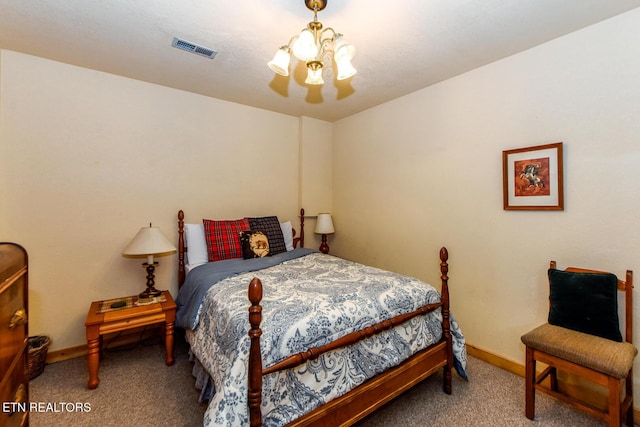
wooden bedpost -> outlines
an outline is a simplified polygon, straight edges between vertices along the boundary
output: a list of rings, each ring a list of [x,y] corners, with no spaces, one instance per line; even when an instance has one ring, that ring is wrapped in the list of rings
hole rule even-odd
[[[261,416],[262,388],[262,360],[260,342],[261,332],[260,325],[262,318],[262,307],[259,305],[263,295],[262,282],[257,278],[253,278],[249,286],[248,293],[251,304],[249,311],[249,319],[251,327],[248,334],[250,338],[250,349],[248,371],[248,401],[250,420],[250,425],[253,427],[261,426],[262,422]]]
[[[304,208],[301,208],[300,211],[300,247],[303,248],[304,246],[304,216],[305,212]]]
[[[293,230],[294,234],[293,244],[294,248],[303,248],[304,246],[304,212],[305,212],[303,208],[301,208],[300,211],[300,235],[299,237],[295,237],[295,229]]]
[[[178,274],[178,283],[179,289],[183,284],[185,280],[185,263],[184,256],[185,252],[184,231],[184,214],[183,210],[179,210],[178,215]]]
[[[443,326],[443,334],[447,344],[447,364],[444,368],[443,389],[445,393],[450,394],[452,393],[452,377],[451,368],[453,365],[453,359],[452,338],[450,330],[450,308],[449,304],[448,275],[448,252],[446,248],[442,246],[440,252],[441,288],[441,296],[443,304],[442,310]]]

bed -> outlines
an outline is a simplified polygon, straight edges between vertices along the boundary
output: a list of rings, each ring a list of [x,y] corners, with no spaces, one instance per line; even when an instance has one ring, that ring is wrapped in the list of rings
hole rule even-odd
[[[178,268],[179,284],[177,326],[184,329],[193,359],[196,384],[202,391],[201,400],[209,400],[203,425],[319,425],[332,426],[352,424],[437,371],[443,368],[443,391],[451,395],[453,369],[465,380],[466,352],[463,335],[449,311],[448,275],[448,253],[446,248],[440,249],[441,292],[419,280],[352,262],[304,248],[304,210],[300,210],[300,234],[298,238],[290,224],[278,224],[277,217],[247,218],[235,220],[204,220],[204,239],[197,224],[185,224],[183,210],[178,213]],[[216,250],[228,251],[230,245],[235,246],[233,258],[214,254]],[[247,234],[258,234],[264,241],[250,241]],[[202,254],[202,240],[206,241],[207,256]],[[265,243],[274,252],[265,257]],[[219,242],[239,237],[242,242]],[[277,235],[283,233],[284,251]],[[201,255],[193,254],[196,244]]]

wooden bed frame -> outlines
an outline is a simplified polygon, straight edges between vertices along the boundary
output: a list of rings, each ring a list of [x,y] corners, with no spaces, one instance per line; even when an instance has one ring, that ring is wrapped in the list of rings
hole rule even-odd
[[[267,374],[295,367],[309,360],[313,360],[326,352],[355,343],[387,329],[394,327],[415,317],[441,308],[443,321],[443,338],[437,343],[420,351],[397,366],[372,378],[349,392],[333,400],[292,422],[287,426],[349,426],[417,384],[439,369],[443,367],[443,391],[451,395],[452,385],[453,353],[450,326],[448,279],[448,250],[443,246],[440,251],[441,291],[441,299],[439,303],[426,305],[411,313],[403,314],[352,333],[320,347],[316,347],[289,357],[267,368],[263,368],[260,344],[262,313],[260,302],[262,298],[262,283],[255,277],[249,285],[248,293],[251,304],[248,317],[251,327],[249,333],[251,343],[248,370],[248,401],[251,426],[260,426],[262,422],[260,406],[262,401],[262,377]],[[184,213],[181,209],[178,214],[178,230],[179,234],[178,255],[179,265],[178,269],[179,287],[183,284],[185,277],[185,256],[187,249],[184,239]],[[300,237],[294,239],[294,244],[304,248],[304,209],[300,210]]]

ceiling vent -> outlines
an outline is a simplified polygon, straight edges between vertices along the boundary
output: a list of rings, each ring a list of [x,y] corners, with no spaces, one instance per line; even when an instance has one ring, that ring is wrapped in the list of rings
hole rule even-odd
[[[175,37],[174,37],[172,42],[172,46],[177,48],[203,56],[212,59],[215,57],[218,52],[214,50],[191,42]]]

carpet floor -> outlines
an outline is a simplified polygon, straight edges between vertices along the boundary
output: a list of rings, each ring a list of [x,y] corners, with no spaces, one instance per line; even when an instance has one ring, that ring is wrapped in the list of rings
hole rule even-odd
[[[164,348],[162,344],[142,345],[118,351],[106,351],[100,365],[100,386],[94,390],[87,389],[88,376],[86,358],[76,358],[46,366],[43,374],[30,382],[30,401],[39,405],[39,410],[30,413],[30,425],[34,427],[59,425],[70,426],[116,426],[120,427],[169,426],[201,426],[206,404],[197,403],[198,393],[191,375],[192,364],[188,359],[186,343],[177,339],[175,365],[168,367],[164,361]],[[605,426],[603,422],[540,393],[537,394],[536,421],[531,421],[524,417],[524,382],[522,378],[470,356],[467,368],[470,380],[466,382],[454,374],[453,395],[447,395],[442,392],[442,373],[436,374],[358,423],[357,427],[422,426],[559,426]]]

